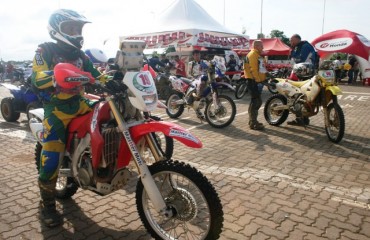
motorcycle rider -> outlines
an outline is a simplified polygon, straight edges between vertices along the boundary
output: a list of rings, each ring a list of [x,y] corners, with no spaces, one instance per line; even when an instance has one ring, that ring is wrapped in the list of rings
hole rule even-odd
[[[200,84],[201,85],[197,86],[196,93],[194,93],[189,96],[187,96],[187,101],[189,105],[193,104],[194,100],[199,100],[208,80],[207,71],[209,64],[207,61],[201,59],[199,50],[194,50],[192,54],[193,60],[188,63],[188,71],[187,76],[190,78],[195,79],[203,75],[201,78]],[[198,107],[195,107],[194,111],[195,109],[198,118],[202,119],[204,118],[203,114]]]
[[[295,64],[302,63],[310,63],[314,66],[317,62],[317,55],[315,49],[310,43],[306,41],[302,41],[300,35],[296,34],[294,34],[290,39],[291,49],[292,47],[291,58]],[[295,120],[289,121],[286,123],[289,125],[302,125],[303,123],[301,119],[297,118]],[[295,78],[297,78],[293,71],[292,70],[291,76],[289,78],[294,80],[298,80]],[[305,122],[308,123],[307,119]]]
[[[153,55],[148,61],[149,66],[153,69],[154,69],[155,72],[159,72],[159,68],[161,67],[165,67],[165,65],[160,61],[158,56],[157,55]]]
[[[244,75],[248,81],[247,85],[249,91],[251,95],[251,100],[248,111],[249,117],[249,125],[250,129],[255,130],[263,130],[264,128],[263,124],[257,121],[258,111],[262,104],[261,94],[261,90],[258,85],[260,83],[266,80],[266,71],[264,59],[260,56],[263,50],[263,43],[259,40],[255,40],[253,43],[253,48],[248,54],[245,59],[244,68]]]
[[[96,78],[101,75],[99,71],[94,68],[93,64],[81,49],[83,44],[82,28],[86,23],[90,23],[85,17],[72,10],[60,9],[51,14],[48,24],[48,30],[50,35],[56,42],[48,42],[39,45],[33,60],[33,67],[32,82],[34,86],[40,90],[43,103],[45,120],[43,122],[44,129],[43,142],[43,147],[41,155],[38,183],[39,184],[41,200],[41,217],[46,226],[53,227],[62,223],[61,217],[56,209],[55,194],[56,183],[59,169],[61,165],[65,148],[66,138],[66,128],[71,120],[77,116],[91,111],[94,103],[82,96],[84,90],[82,85],[71,89],[65,89],[60,87],[54,80],[52,71],[55,65],[59,63],[70,63],[87,72],[89,72]]]

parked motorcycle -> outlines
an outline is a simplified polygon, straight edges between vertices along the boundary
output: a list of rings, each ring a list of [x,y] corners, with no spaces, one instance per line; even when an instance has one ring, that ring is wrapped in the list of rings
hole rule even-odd
[[[84,96],[92,100],[98,100],[102,97],[107,96],[106,88],[111,92],[115,92],[115,96],[114,100],[117,107],[120,113],[124,116],[124,120],[128,120],[133,117],[134,113],[129,113],[132,108],[130,104],[128,93],[128,89],[126,85],[121,81],[124,79],[114,75],[118,78],[113,78],[105,83],[105,88],[98,88],[91,85],[87,89],[85,86],[85,90],[89,89]],[[171,159],[174,151],[174,143],[173,138],[167,136],[161,132],[152,132],[151,134],[158,147],[158,149],[162,154],[163,158],[161,159],[164,160]],[[163,121],[160,117],[152,115],[150,112],[143,112],[142,115],[146,120]],[[156,162],[150,152],[145,152],[146,157],[145,157],[147,164]],[[158,108],[166,108],[165,105],[158,101]],[[136,118],[141,118],[137,114]],[[110,72],[105,74],[110,74]]]
[[[57,198],[68,198],[74,195],[79,188],[93,191],[100,195],[106,195],[121,189],[127,184],[132,176],[129,164],[132,159],[140,177],[137,184],[136,193],[136,204],[139,215],[148,232],[156,239],[191,239],[195,236],[200,239],[219,239],[223,223],[223,214],[221,202],[216,191],[207,178],[188,164],[171,160],[162,161],[161,153],[151,133],[160,132],[179,141],[189,147],[198,148],[202,147],[201,141],[185,129],[173,123],[143,118],[142,112],[150,112],[156,108],[158,99],[153,78],[148,71],[136,72],[125,72],[123,83],[128,89],[128,100],[125,104],[125,111],[123,115],[117,106],[115,99],[120,91],[113,91],[102,86],[97,86],[109,94],[101,99],[96,103],[92,112],[72,120],[68,127],[67,136],[66,153],[59,173],[56,191]],[[64,81],[93,81],[91,74],[84,72],[69,63],[59,63],[54,69],[54,76],[57,82]],[[38,120],[30,119],[30,128],[37,140],[35,155],[36,165],[39,166],[42,147],[43,126]],[[156,162],[148,166],[143,152],[148,146]],[[35,109],[31,113],[43,120],[43,109]]]
[[[309,118],[317,114],[321,108],[324,114],[325,130],[329,140],[335,143],[339,143],[344,136],[345,126],[345,120],[343,111],[338,102],[337,96],[342,93],[339,87],[335,83],[335,72],[326,66],[322,66],[316,75],[309,79],[304,81],[293,81],[285,79],[277,78],[270,84],[272,88],[276,89],[279,93],[272,96],[266,101],[264,109],[264,115],[266,120],[270,125],[277,126],[282,124],[287,118],[290,112],[291,113],[295,114],[298,120],[301,120],[302,125],[309,125]]]
[[[231,124],[235,117],[236,113],[236,107],[234,101],[226,95],[220,95],[218,90],[225,89],[229,89],[235,92],[235,89],[228,83],[221,81],[217,81],[215,73],[222,74],[218,71],[222,68],[222,61],[217,56],[212,60],[208,70],[208,76],[199,76],[197,79],[193,80],[181,77],[180,78],[172,76],[170,78],[172,85],[173,91],[166,101],[167,108],[166,111],[169,117],[174,118],[180,117],[186,107],[196,109],[203,110],[205,119],[212,127],[219,128],[225,127]],[[199,91],[204,80],[208,81],[204,89]],[[189,99],[193,97],[194,101],[190,103]],[[203,116],[197,116],[202,119]]]
[[[235,97],[236,99],[240,99],[243,98],[248,91],[247,83],[247,79],[242,76],[239,80],[236,86],[235,93]]]
[[[276,78],[286,78],[289,74],[289,68],[280,68],[274,70],[267,73],[267,79],[264,83],[272,94],[274,94],[278,93],[276,89],[277,88],[272,87],[272,85],[267,83],[271,83]],[[248,93],[247,80],[242,76],[238,82],[235,92],[235,96],[238,100],[242,98]]]
[[[1,104],[1,113],[4,119],[8,122],[12,122],[17,121],[20,117],[20,113],[26,113],[29,121],[30,117],[30,110],[42,107],[42,104],[35,93],[32,90],[30,79],[25,80],[27,81],[21,80],[22,85],[18,86],[8,83],[1,83],[1,85],[8,89],[13,96],[14,97],[6,97],[2,99]]]
[[[281,68],[279,68],[272,71],[268,72],[268,82],[270,82],[274,81],[275,78],[288,78],[289,74],[290,76],[291,68],[285,67]],[[267,83],[267,87],[270,92],[270,93],[275,94],[279,93],[277,92],[276,88],[273,88],[272,85],[268,84]]]
[[[163,68],[158,69],[161,70],[157,73],[156,82],[155,80],[157,90],[159,97],[159,99],[164,100],[166,100],[170,95],[172,90],[171,83],[170,79],[169,79],[171,75],[169,66],[167,66]]]

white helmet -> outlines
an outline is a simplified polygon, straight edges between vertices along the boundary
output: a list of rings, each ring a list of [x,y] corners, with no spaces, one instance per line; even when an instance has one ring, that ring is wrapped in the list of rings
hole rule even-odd
[[[314,76],[314,67],[312,63],[304,62],[302,63],[294,64],[293,69],[293,73],[299,78],[310,78]]]
[[[92,62],[94,64],[99,64],[106,63],[108,62],[108,58],[102,50],[94,48],[89,49],[85,50],[85,53],[89,58]]]
[[[51,37],[52,38],[58,41],[60,41],[78,49],[82,48],[84,40],[82,34],[82,29],[85,23],[90,23],[85,17],[72,10],[61,9],[56,11],[51,15],[49,19],[48,30]],[[78,29],[78,34],[74,35],[70,35],[66,32],[64,32],[65,28],[68,24],[72,25],[77,31]]]

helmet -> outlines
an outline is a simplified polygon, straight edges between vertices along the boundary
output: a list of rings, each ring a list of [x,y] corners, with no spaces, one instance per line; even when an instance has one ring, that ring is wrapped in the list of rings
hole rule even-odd
[[[312,63],[305,62],[303,63],[299,63],[294,65],[293,68],[293,73],[299,78],[309,78],[313,76],[314,74],[314,68]]]
[[[82,29],[85,23],[90,23],[85,17],[72,10],[61,9],[56,11],[50,16],[48,26],[48,30],[51,37],[52,38],[72,46],[78,49],[82,49],[83,42]],[[71,33],[70,27],[73,27],[73,29],[77,33]]]
[[[89,58],[92,62],[94,64],[99,64],[106,63],[108,62],[108,58],[103,51],[95,48],[93,48],[85,50],[85,53]]]

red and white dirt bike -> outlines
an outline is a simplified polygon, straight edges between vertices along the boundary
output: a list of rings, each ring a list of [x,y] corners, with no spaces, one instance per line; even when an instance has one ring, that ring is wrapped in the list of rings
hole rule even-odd
[[[169,137],[173,138],[190,147],[197,148],[203,147],[201,141],[187,130],[176,124],[144,118],[142,112],[149,112],[154,110],[157,105],[158,98],[154,82],[149,72],[145,71],[126,73],[123,80],[129,99],[125,104],[125,110],[123,115],[118,106],[115,99],[121,90],[102,89],[109,93],[108,97],[102,98],[96,103],[92,112],[74,119],[68,126],[65,156],[60,169],[56,190],[57,198],[68,198],[74,195],[78,188],[93,191],[100,195],[106,195],[121,189],[126,185],[133,176],[131,160],[136,167],[139,177],[136,192],[136,206],[140,217],[148,232],[156,239],[218,239],[223,225],[223,212],[221,202],[215,189],[204,175],[188,164],[171,160],[164,160],[158,144],[151,133],[160,132]],[[90,74],[82,71],[70,64],[63,63],[57,65],[54,71],[54,76],[57,81],[93,80]],[[39,119],[43,119],[43,109],[36,109],[31,111],[35,118],[30,119],[30,128],[37,140],[35,158],[38,167],[42,146],[43,127]],[[149,165],[145,156],[149,151],[156,161]]]
[[[214,58],[207,67],[208,68],[207,75],[202,75],[194,80],[181,77],[170,76],[170,78],[173,90],[167,99],[166,102],[167,107],[166,112],[169,117],[174,118],[180,117],[186,107],[189,109],[198,109],[199,112],[204,112],[197,117],[201,119],[205,118],[209,125],[216,128],[223,128],[229,126],[234,121],[236,114],[236,106],[233,100],[229,96],[220,94],[219,91],[225,89],[235,91],[234,87],[227,82],[217,81],[216,76],[224,76],[224,72],[226,69],[223,57],[214,56]],[[194,101],[190,103],[188,102],[190,95],[194,94],[197,93]],[[204,85],[204,89],[200,90],[203,81]]]

